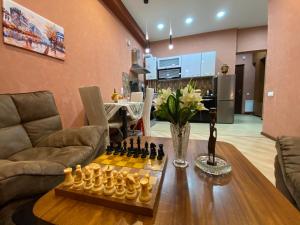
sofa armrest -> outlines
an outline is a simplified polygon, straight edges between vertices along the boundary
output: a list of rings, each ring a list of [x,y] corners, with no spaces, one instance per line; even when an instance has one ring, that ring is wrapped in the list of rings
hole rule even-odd
[[[101,126],[83,126],[85,127],[78,128],[74,128],[64,129],[51,134],[48,136],[42,139],[36,146],[37,147],[58,147],[56,148],[71,146],[91,146],[95,151],[100,144],[99,142],[105,139],[102,139],[102,135],[106,135],[107,131],[107,129]]]
[[[291,195],[294,199],[297,204],[297,206],[300,210],[300,137],[286,137],[284,136],[277,139],[276,146],[278,157],[278,161],[282,174],[283,179],[287,188]]]

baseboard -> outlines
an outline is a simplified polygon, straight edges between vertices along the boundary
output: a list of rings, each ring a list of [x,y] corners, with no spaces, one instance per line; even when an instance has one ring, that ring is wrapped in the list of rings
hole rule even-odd
[[[261,132],[262,135],[272,140],[276,141],[277,139],[277,138],[264,132]]]

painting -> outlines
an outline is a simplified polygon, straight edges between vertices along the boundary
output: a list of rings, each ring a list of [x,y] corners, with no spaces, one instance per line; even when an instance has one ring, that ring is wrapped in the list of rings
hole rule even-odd
[[[45,55],[59,59],[64,60],[65,58],[64,31],[62,27],[42,17],[30,10],[10,0],[3,0],[3,35],[4,43],[19,47]]]

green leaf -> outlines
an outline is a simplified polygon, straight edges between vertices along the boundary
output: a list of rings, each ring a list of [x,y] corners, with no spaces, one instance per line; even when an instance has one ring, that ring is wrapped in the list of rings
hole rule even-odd
[[[176,98],[172,95],[171,94],[168,98],[167,102],[168,108],[169,113],[174,120],[176,121],[177,117],[176,119]]]

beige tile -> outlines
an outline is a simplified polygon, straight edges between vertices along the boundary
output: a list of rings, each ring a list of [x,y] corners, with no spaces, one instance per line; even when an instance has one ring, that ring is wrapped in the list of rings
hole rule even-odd
[[[233,144],[236,148],[240,150],[249,161],[253,163],[255,167],[259,169],[273,184],[275,184],[274,169],[274,158],[276,154],[275,142],[261,135],[260,133],[262,129],[262,120],[258,117],[247,115],[235,115],[235,124],[217,124],[216,126],[218,130],[218,141],[222,141],[227,142]],[[190,138],[192,139],[207,140],[209,136],[209,125],[204,123],[191,123],[191,133]],[[151,129],[151,135],[158,137],[170,137],[170,130],[168,122],[156,122]]]

